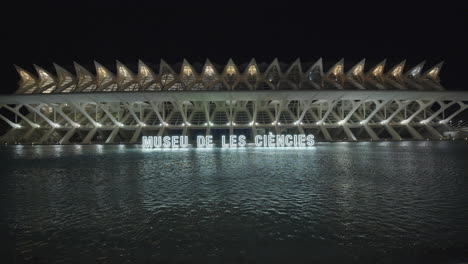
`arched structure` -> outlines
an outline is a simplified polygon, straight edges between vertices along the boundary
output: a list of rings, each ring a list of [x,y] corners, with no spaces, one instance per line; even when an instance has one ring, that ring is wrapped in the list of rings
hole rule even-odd
[[[194,67],[185,59],[177,71],[164,61],[160,62],[159,69],[152,69],[143,62],[138,60],[138,70],[134,72],[117,60],[115,72],[95,61],[95,74],[74,62],[74,73],[54,63],[55,73],[49,72],[34,64],[37,76],[16,65],[20,77],[19,86],[14,95],[0,96],[0,108],[6,109],[10,114],[0,116],[11,128],[0,140],[5,143],[90,143],[137,142],[141,135],[155,135],[178,134],[189,135],[210,134],[219,132],[247,134],[250,138],[261,133],[313,133],[318,141],[359,140],[445,139],[445,133],[453,129],[451,121],[468,107],[468,92],[446,91],[438,79],[442,63],[427,67],[423,62],[405,71],[406,60],[391,66],[385,61],[367,67],[365,59],[346,68],[344,58],[325,70],[321,59],[311,64],[303,63],[298,59],[285,67],[276,59],[268,65],[259,64],[253,59],[248,63],[238,67],[231,59],[223,67],[206,60],[202,67]]]

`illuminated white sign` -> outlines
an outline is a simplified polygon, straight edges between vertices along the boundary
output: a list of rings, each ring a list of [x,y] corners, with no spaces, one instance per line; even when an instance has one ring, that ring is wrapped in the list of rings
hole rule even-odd
[[[310,134],[306,135],[305,134],[293,135],[278,135],[270,134],[268,135],[257,135],[254,139],[254,145],[258,147],[310,147],[315,144],[314,135]],[[189,147],[188,136],[142,136],[142,144],[143,148],[184,148]],[[242,135],[231,135],[227,136],[223,135],[221,138],[221,148],[241,148],[246,146],[247,144],[246,136]],[[213,138],[212,134],[205,136],[197,136],[196,143],[196,147],[201,148],[210,148],[214,147]]]

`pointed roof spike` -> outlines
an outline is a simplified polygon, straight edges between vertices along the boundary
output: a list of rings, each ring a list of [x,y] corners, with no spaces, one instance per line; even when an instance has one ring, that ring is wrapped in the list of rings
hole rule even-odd
[[[73,80],[74,80],[74,76],[67,70],[61,66],[55,63],[53,63],[53,65],[55,69],[57,76],[57,81],[60,83],[62,83],[67,77],[72,79]]]
[[[379,78],[383,74],[386,62],[386,59],[383,60],[372,68],[373,69],[369,70],[367,74],[370,75],[378,76]]]
[[[128,78],[133,78],[134,75],[132,71],[122,63],[118,60],[116,60],[117,72],[118,79],[119,78],[125,77]]]
[[[365,63],[366,59],[364,58],[351,68],[346,74],[346,75],[351,76],[349,75],[359,76],[357,75],[362,75],[364,72]]]
[[[439,79],[438,77],[441,69],[444,63],[444,61],[441,61],[426,71],[423,75],[424,78],[429,78],[438,81]]]
[[[39,78],[52,78],[53,80],[53,75],[47,71],[43,68],[35,64],[33,64],[34,67],[38,74]]]
[[[145,76],[150,75],[154,76],[154,74],[151,68],[146,65],[140,58],[138,61],[138,75],[142,75],[143,74]]]
[[[270,64],[266,70],[265,69],[265,73],[268,73],[272,68],[276,66],[277,68],[277,70],[280,76],[282,74],[278,58],[275,58]]]
[[[407,71],[405,75],[408,76],[415,77],[419,77],[423,67],[425,63],[425,60],[423,61],[412,68],[408,71]]]
[[[110,81],[114,79],[114,74],[111,72],[105,67],[96,61],[94,61],[94,62],[96,69],[96,77],[98,82],[98,86],[102,85],[104,83],[100,83],[102,82],[106,79],[112,79],[108,81]]]
[[[307,73],[313,71],[314,69],[318,67],[320,71],[320,75],[322,76],[324,75],[323,68],[323,60],[324,59],[320,58],[306,71]]]
[[[159,74],[162,74],[163,68],[165,68],[170,71],[173,75],[175,75],[175,71],[172,68],[167,62],[162,59],[160,61],[160,65]]]
[[[344,58],[341,59],[341,60],[337,62],[334,66],[331,67],[327,73],[327,75],[334,74],[334,75],[343,74],[344,72]]]
[[[55,69],[57,76],[58,78],[61,75],[65,75],[74,77],[73,76],[73,74],[72,74],[66,69],[59,65],[54,62],[53,65]]]
[[[253,75],[259,72],[259,68],[256,62],[255,58],[252,58],[248,64],[245,70],[244,69],[244,74],[249,73],[247,74]]]
[[[264,73],[268,81],[276,83],[280,81],[282,74],[283,76],[279,62],[277,58],[275,58],[266,69]],[[273,74],[272,72],[275,68],[276,70]]]
[[[184,58],[182,63],[181,72],[180,70],[180,75],[196,75],[197,73],[192,65]]]
[[[290,74],[290,73],[294,68],[295,67],[297,66],[299,69],[299,74],[303,75],[301,74],[303,73],[302,70],[302,66],[299,58],[297,58],[290,66],[286,72],[286,75]]]
[[[404,59],[404,60],[396,65],[391,69],[387,72],[387,75],[390,75],[394,77],[400,77],[404,69],[406,63],[406,59]]]
[[[223,73],[223,75],[229,74],[232,75],[238,73],[239,73],[238,67],[237,66],[232,59],[233,58],[229,58],[228,62],[224,68]]]
[[[202,72],[203,74],[207,73],[209,75],[216,75],[218,74],[216,69],[214,65],[212,64],[208,58],[207,58],[203,67]]]
[[[90,76],[90,77],[94,78],[94,76],[91,72],[81,65],[74,61],[73,63],[75,68],[76,74],[77,76],[86,75]]]
[[[55,83],[55,77],[43,68],[35,64],[33,64],[33,65],[35,69],[38,74],[39,78],[38,86],[42,88],[42,87],[50,85],[51,83]]]
[[[29,79],[27,80],[31,79],[35,81],[37,78],[36,76],[32,74],[28,71],[16,65],[14,65],[15,68],[22,79],[24,78],[25,79]]]
[[[75,68],[76,75],[78,80],[77,87],[77,88],[79,92],[82,88],[86,88],[82,85],[86,85],[94,81],[95,80],[95,76],[92,74],[85,68],[79,64],[74,61],[73,63]]]
[[[19,85],[18,90],[17,88],[16,93],[22,93],[27,91],[28,90],[30,90],[30,87],[35,86],[37,82],[37,77],[32,74],[24,69],[16,65],[14,65],[14,66],[18,73],[20,77],[20,79],[18,83]],[[25,88],[27,88],[27,90],[25,91],[22,90]]]
[[[141,89],[145,89],[146,87],[144,86],[148,83],[151,83],[156,80],[157,76],[154,74],[153,70],[149,67],[140,59],[138,61],[138,73],[136,78],[141,87]]]
[[[293,61],[293,62],[288,70],[289,70],[293,67],[291,66],[299,65],[297,66],[301,67],[301,63],[300,58],[297,58],[297,59]]]

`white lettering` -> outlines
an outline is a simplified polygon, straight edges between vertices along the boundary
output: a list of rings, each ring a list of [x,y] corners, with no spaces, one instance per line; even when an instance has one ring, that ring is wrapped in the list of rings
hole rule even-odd
[[[292,135],[275,135],[271,133],[268,135],[257,135],[254,139],[255,146],[260,147],[307,147],[315,145],[315,138],[313,134],[304,135],[306,134]],[[185,148],[189,146],[188,136],[142,136],[142,148]],[[227,136],[223,135],[221,138],[221,147],[228,148],[245,147],[247,144],[246,136],[242,135],[231,135]],[[203,148],[210,148],[214,147],[213,138],[212,134],[205,136],[197,136],[196,141],[196,147]]]
[[[205,147],[206,145],[206,140],[204,136],[197,136],[197,147]]]
[[[273,147],[275,146],[274,135],[270,134],[269,136],[268,134],[268,147]]]
[[[186,148],[188,145],[188,136],[180,136],[180,147],[182,148]]]
[[[171,146],[171,138],[168,136],[164,136],[163,139],[163,147],[167,148]]]
[[[153,137],[151,136],[143,136],[142,139],[143,148],[152,148],[153,146]]]
[[[213,146],[213,136],[211,135],[207,136],[206,137],[206,147],[208,148],[212,148]]]
[[[299,147],[303,147],[307,146],[305,144],[305,136],[304,134],[300,134],[298,137],[298,141]]]
[[[286,135],[285,138],[285,144],[287,147],[291,147],[293,144],[292,139],[294,138],[290,135]]]
[[[179,137],[177,136],[172,136],[171,145],[172,148],[176,148],[179,147],[178,145],[179,141],[178,143]]]
[[[261,135],[257,135],[254,140],[255,142],[255,146],[260,147],[262,146],[262,137]]]
[[[315,143],[314,139],[314,135],[310,134],[306,136],[307,140],[307,146],[313,146]]]
[[[153,139],[153,146],[156,148],[161,148],[162,144],[162,137],[160,136],[154,136]]]
[[[230,139],[229,146],[232,147],[237,147],[237,136],[235,135],[230,135]]]
[[[244,135],[240,135],[239,137],[239,141],[238,146],[241,147],[245,147],[246,145],[246,137]]]
[[[222,138],[221,142],[222,140],[222,148],[229,148],[229,144],[226,143],[226,138],[223,134]]]
[[[277,135],[276,138],[276,146],[280,147],[284,147],[285,146],[284,142],[285,136],[283,135]]]

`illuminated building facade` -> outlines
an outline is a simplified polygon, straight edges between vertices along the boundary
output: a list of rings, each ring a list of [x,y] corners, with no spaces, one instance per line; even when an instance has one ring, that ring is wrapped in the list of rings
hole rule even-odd
[[[142,136],[184,135],[192,141],[197,135],[245,135],[250,142],[258,134],[313,134],[316,141],[426,140],[447,138],[446,133],[454,130],[453,122],[468,106],[468,92],[448,91],[440,84],[439,75],[442,63],[423,70],[424,62],[405,71],[405,61],[390,67],[384,61],[370,68],[365,67],[365,60],[345,69],[343,59],[325,70],[321,59],[314,63],[301,63],[299,59],[287,66],[275,60],[270,64],[258,64],[253,60],[239,67],[230,59],[226,65],[220,66],[207,61],[199,67],[193,66],[186,61],[174,68],[161,60],[158,71],[139,61],[136,73],[118,61],[116,73],[96,62],[95,67],[96,75],[75,62],[75,74],[55,64],[55,75],[36,65],[37,76],[17,66],[20,77],[19,87],[14,95],[0,96],[1,119],[12,128],[0,138],[2,143],[30,143],[47,144],[140,142]]]

